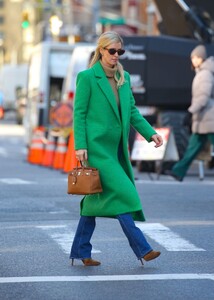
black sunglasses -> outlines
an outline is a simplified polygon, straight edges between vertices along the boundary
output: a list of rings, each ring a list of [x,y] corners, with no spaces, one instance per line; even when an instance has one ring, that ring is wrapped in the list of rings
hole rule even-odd
[[[107,49],[109,48],[105,48],[103,49],[107,50],[110,55],[114,55],[114,54],[118,53],[119,56],[123,55],[125,52],[125,50],[123,49],[119,49],[117,50],[113,48]]]

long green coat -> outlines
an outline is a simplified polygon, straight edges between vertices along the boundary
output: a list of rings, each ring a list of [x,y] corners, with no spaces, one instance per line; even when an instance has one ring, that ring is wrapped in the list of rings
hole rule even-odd
[[[82,149],[87,149],[89,165],[99,169],[103,191],[99,194],[85,196],[81,202],[81,215],[85,216],[114,217],[119,214],[128,213],[132,213],[134,220],[143,221],[145,220],[139,196],[135,187],[132,167],[129,159],[128,146],[128,139],[130,128],[130,124],[149,142],[152,135],[157,133],[141,115],[135,106],[135,102],[131,91],[129,74],[125,71],[125,82],[119,89],[120,108],[121,114],[119,111],[114,93],[99,61],[93,67],[79,73],[77,77],[76,94],[74,104],[74,128],[75,150]],[[122,145],[120,153],[120,160],[118,157],[118,151],[119,145]]]

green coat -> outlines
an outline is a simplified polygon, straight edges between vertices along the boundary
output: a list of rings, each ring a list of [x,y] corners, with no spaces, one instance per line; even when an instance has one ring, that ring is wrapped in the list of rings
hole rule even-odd
[[[130,124],[149,142],[152,135],[157,133],[141,115],[135,106],[135,102],[131,90],[129,73],[125,72],[125,82],[119,89],[119,94],[121,113],[121,117],[120,115],[115,96],[103,69],[99,61],[93,67],[79,73],[77,77],[76,93],[74,104],[74,128],[75,150],[82,149],[87,149],[89,165],[99,169],[103,191],[99,194],[85,196],[81,202],[81,215],[87,216],[110,217],[116,217],[116,215],[130,212],[133,216],[134,220],[145,221],[140,199],[135,186],[132,167],[129,159],[128,144],[128,140],[130,128]],[[120,159],[118,159],[118,152],[119,144],[121,149],[120,154]]]

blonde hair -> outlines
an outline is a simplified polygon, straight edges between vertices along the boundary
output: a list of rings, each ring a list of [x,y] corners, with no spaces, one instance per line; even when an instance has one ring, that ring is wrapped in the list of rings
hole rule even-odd
[[[113,31],[107,31],[100,35],[100,36],[97,41],[97,46],[94,53],[93,57],[89,65],[89,67],[92,67],[95,63],[101,59],[100,47],[101,48],[105,48],[109,46],[110,44],[115,43],[121,43],[121,44],[123,48],[123,41],[119,34]],[[124,70],[122,65],[118,62],[117,63],[117,69],[120,75],[120,77],[118,78],[115,72],[115,78],[118,87],[125,83],[124,72]]]

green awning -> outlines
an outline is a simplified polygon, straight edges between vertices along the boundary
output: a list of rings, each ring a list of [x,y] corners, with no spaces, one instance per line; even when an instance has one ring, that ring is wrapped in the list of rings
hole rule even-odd
[[[101,18],[99,19],[99,23],[101,23],[103,25],[124,25],[125,23],[125,22],[124,18],[123,19],[122,17],[113,19],[107,18]]]

